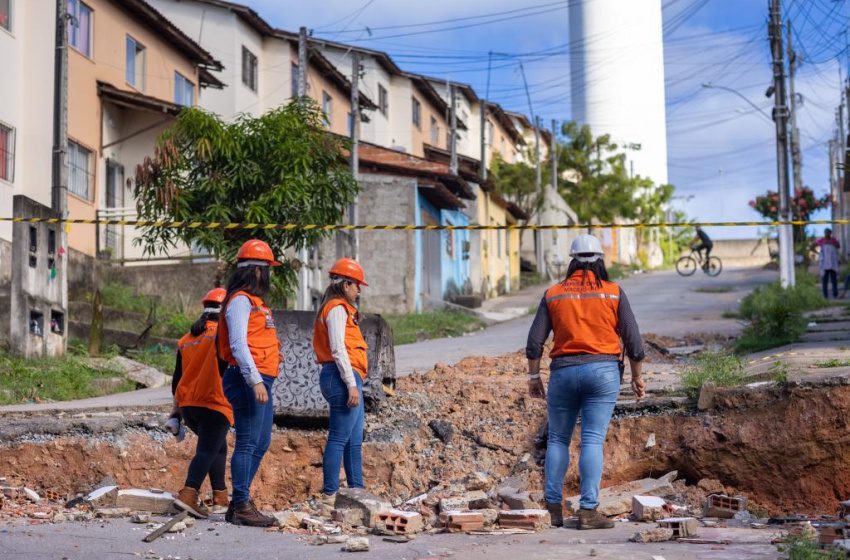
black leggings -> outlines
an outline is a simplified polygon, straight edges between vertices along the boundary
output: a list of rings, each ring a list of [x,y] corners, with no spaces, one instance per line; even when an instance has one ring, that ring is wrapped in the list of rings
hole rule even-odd
[[[226,436],[230,428],[229,420],[221,413],[204,407],[181,407],[181,413],[186,424],[198,437],[196,452],[189,466],[185,485],[195,489],[200,489],[204,479],[208,474],[213,490],[226,490],[225,480],[227,447]]]

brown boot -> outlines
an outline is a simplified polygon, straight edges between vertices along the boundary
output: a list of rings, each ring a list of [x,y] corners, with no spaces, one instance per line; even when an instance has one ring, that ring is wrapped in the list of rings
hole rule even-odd
[[[253,506],[252,502],[249,501],[236,506],[231,505],[232,511],[230,522],[235,525],[240,525],[256,527],[271,527],[274,523],[273,518],[263,515]]]
[[[221,514],[226,512],[229,508],[230,503],[227,489],[223,490],[213,490],[212,504],[211,513],[216,514]]]
[[[604,515],[600,513],[595,509],[585,509],[581,508],[578,513],[578,520],[577,529],[581,530],[596,529],[608,529],[613,528],[615,524]]]
[[[209,511],[199,500],[199,490],[186,486],[184,486],[179,492],[177,497],[174,502],[175,507],[180,510],[185,511],[194,517],[202,519],[206,519],[209,515]]]
[[[551,521],[551,525],[555,527],[562,527],[564,523],[563,514],[563,509],[562,504],[548,503],[547,501],[546,508],[550,515]]]

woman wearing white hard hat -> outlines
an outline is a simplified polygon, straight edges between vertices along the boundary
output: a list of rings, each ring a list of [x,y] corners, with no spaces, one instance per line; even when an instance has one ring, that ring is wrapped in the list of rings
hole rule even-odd
[[[579,463],[581,495],[577,529],[611,528],[615,525],[596,509],[603,466],[602,447],[620,388],[622,354],[628,354],[631,372],[631,386],[638,400],[644,396],[645,389],[641,374],[641,365],[644,355],[639,329],[625,294],[617,284],[609,281],[600,241],[592,235],[582,233],[572,242],[570,253],[571,259],[565,279],[546,290],[529,333],[526,351],[529,365],[529,394],[535,398],[547,398],[548,418],[548,443],[545,465],[545,500],[554,526],[563,525],[563,484],[569,461],[569,446],[577,419],[581,416],[581,452]],[[540,374],[540,364],[544,344],[551,331],[554,335],[547,396]]]

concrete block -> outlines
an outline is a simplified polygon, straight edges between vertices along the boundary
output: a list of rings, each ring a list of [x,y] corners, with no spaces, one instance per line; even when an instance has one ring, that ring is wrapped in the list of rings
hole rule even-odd
[[[497,522],[500,510],[496,509],[481,509],[475,511],[481,514],[484,519],[484,523],[485,527],[491,527]]]
[[[441,512],[446,511],[460,511],[469,509],[469,501],[463,496],[451,496],[453,497],[441,498],[439,501],[439,509]]]
[[[370,547],[369,539],[365,537],[351,537],[346,541],[343,549],[347,552],[364,552],[369,551]]]
[[[422,516],[418,513],[398,510],[391,510],[384,512],[377,513],[373,522],[373,526],[376,530],[401,535],[408,535],[418,533],[424,531],[424,524]]]
[[[484,491],[488,490],[492,485],[492,479],[486,472],[477,471],[468,475],[463,479],[463,483],[468,491],[475,491],[479,490]]]
[[[468,492],[463,496],[467,501],[469,509],[477,510],[482,509],[487,509],[493,506],[489,497],[484,491],[478,490]]]
[[[41,499],[38,493],[31,489],[24,486],[23,491],[26,498],[30,501],[34,503],[38,503]]]
[[[304,512],[292,511],[283,511],[279,512],[276,512],[272,514],[276,521],[277,527],[295,528],[299,528],[304,518],[308,517],[308,514]]]
[[[548,510],[532,509],[526,509],[524,510],[508,510],[499,512],[498,523],[501,528],[516,528],[537,531],[551,526],[551,518]]]
[[[352,526],[363,526],[363,511],[359,509],[334,509],[331,513],[331,519],[336,522]]]
[[[846,538],[850,538],[850,534],[848,534],[848,530],[845,524],[841,522],[820,525],[817,529],[818,533],[818,543],[825,546],[831,545],[835,540],[842,540]]]
[[[87,496],[83,499],[94,507],[110,507],[116,505],[119,490],[118,486],[112,485],[98,488],[87,495]]]
[[[484,525],[484,516],[479,512],[446,511],[440,513],[439,517],[440,521],[446,528],[448,532],[464,532],[483,529]]]
[[[637,532],[628,540],[638,543],[647,543],[664,542],[672,540],[674,536],[674,531],[669,528],[655,528]]]
[[[638,521],[655,521],[664,517],[665,513],[663,508],[666,502],[661,497],[636,495],[632,497],[632,512],[631,519]]]
[[[499,492],[498,497],[511,509],[517,510],[526,509],[538,509],[540,504],[534,501],[530,496],[529,492],[525,491],[526,492]]]
[[[696,536],[699,524],[697,519],[692,517],[681,517],[677,518],[667,518],[659,520],[658,523],[659,527],[663,528],[672,529],[674,538],[687,538]]]
[[[598,511],[607,516],[611,517],[631,512],[632,497],[636,495],[649,496],[662,496],[673,493],[672,483],[677,477],[677,471],[672,471],[657,479],[649,478],[608,487],[601,490],[599,494],[599,502]],[[579,507],[580,496],[567,497],[566,504],[568,509],[574,512],[578,511]]]
[[[136,511],[144,511],[156,514],[165,514],[173,511],[174,496],[170,493],[158,490],[134,489],[126,489],[124,490],[119,490],[116,500],[116,506],[120,508],[126,508]]]
[[[732,497],[716,494],[712,494],[707,497],[704,509],[704,517],[715,517],[729,519],[733,518],[738,512],[746,511],[747,501],[746,497]]]
[[[357,509],[361,511],[363,515],[363,523],[370,527],[373,519],[376,514],[382,511],[386,511],[392,509],[392,505],[383,499],[368,492],[362,489],[352,488],[339,489],[334,505],[335,509]]]
[[[124,507],[115,507],[111,508],[100,508],[95,511],[95,517],[102,518],[119,518],[124,517],[130,515],[131,509]]]
[[[716,393],[716,385],[711,381],[707,381],[701,386],[697,404],[698,411],[706,411],[714,408]]]

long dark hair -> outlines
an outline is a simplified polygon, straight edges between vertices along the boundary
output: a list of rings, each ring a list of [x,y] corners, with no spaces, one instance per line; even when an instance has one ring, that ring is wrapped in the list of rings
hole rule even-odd
[[[340,298],[346,301],[348,301],[343,288],[346,280],[344,279],[333,278],[325,291],[317,310],[316,318],[315,321],[319,319],[325,306],[330,300]]]
[[[582,283],[588,282],[588,278],[587,271],[592,272],[596,278],[596,288],[602,288],[602,281],[609,281],[609,276],[603,258],[600,258],[592,262],[581,262],[574,257],[569,264],[565,280],[571,277],[580,270],[583,274]]]
[[[224,302],[228,302],[233,294],[239,291],[244,291],[250,294],[264,299],[268,295],[270,288],[270,266],[249,265],[249,266],[235,269],[229,276],[226,289],[228,291]],[[254,270],[259,268],[261,273],[259,278],[256,277]]]
[[[198,336],[206,331],[206,323],[209,321],[217,322],[219,318],[219,311],[211,312],[204,311],[197,321],[192,325],[190,331],[193,336]],[[204,307],[214,308],[220,308],[220,304],[209,302]]]

